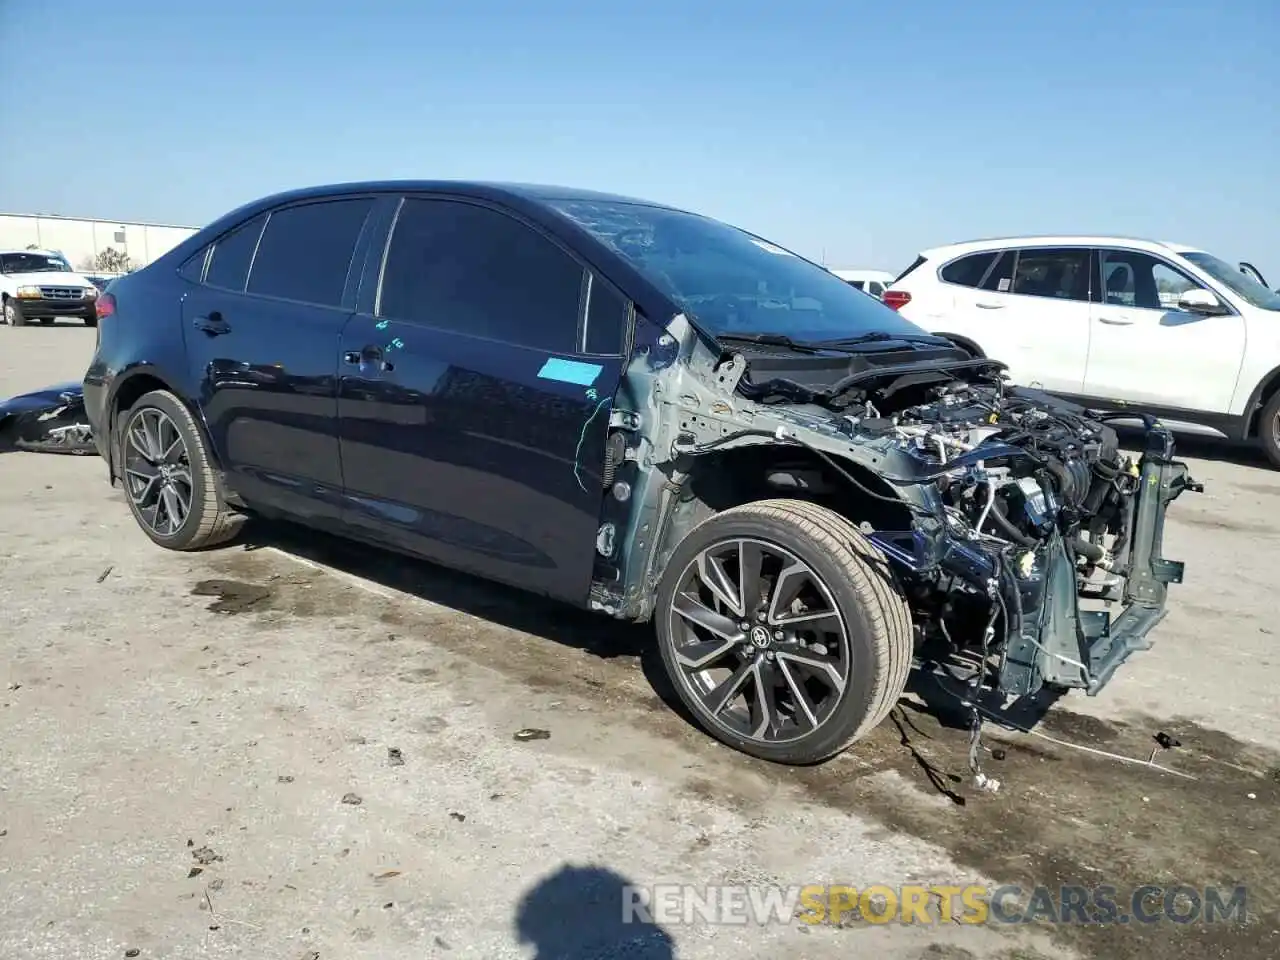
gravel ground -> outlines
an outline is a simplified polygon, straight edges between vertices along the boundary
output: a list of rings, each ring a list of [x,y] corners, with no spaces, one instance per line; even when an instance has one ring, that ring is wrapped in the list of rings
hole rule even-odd
[[[1206,495],[1185,495],[1172,509],[1165,553],[1189,565],[1151,650],[1135,658],[1097,699],[1073,694],[1055,705],[1039,730],[1055,738],[1147,761],[1160,731],[1181,742],[1156,759],[1187,778],[1009,732],[988,736],[1003,752],[986,766],[1004,784],[997,795],[976,792],[964,766],[968,732],[923,686],[865,743],[825,766],[802,771],[759,764],[716,745],[671,710],[647,634],[438,569],[278,526],[252,525],[237,544],[199,556],[162,552],[141,535],[97,458],[7,453],[0,463],[0,903],[0,956],[18,958],[215,958],[634,957],[877,957],[925,960],[1068,957],[1275,957],[1280,951],[1274,879],[1279,874],[1280,716],[1273,707],[1277,520],[1280,477],[1250,455],[1186,444]],[[1250,923],[1127,925],[804,925],[621,924],[622,884],[1068,884],[1173,884],[1247,886]],[[0,397],[81,375],[93,347],[92,330],[65,326],[0,330]],[[516,739],[523,729],[547,730],[548,738]]]

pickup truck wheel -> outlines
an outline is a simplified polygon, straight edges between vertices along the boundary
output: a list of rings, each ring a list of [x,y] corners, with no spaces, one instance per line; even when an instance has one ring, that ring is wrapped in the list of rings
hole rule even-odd
[[[747,504],[715,514],[692,530],[675,550],[659,583],[655,622],[662,660],[683,704],[713,737],[747,754],[782,764],[812,764],[840,753],[882,721],[905,688],[913,654],[910,612],[883,555],[848,520],[825,508],[802,501],[777,499]]]
[[[10,326],[17,327],[24,326],[26,321],[21,309],[20,305],[11,298],[6,298],[4,302],[4,309],[3,311],[5,320]]]
[[[228,508],[217,476],[212,468],[204,440],[190,412],[171,392],[160,390],[145,394],[117,419],[115,442],[125,491],[134,518],[150,540],[167,549],[189,551],[216,545],[230,539],[238,532],[244,518]]]
[[[1280,391],[1277,391],[1266,403],[1259,415],[1259,436],[1263,449],[1273,466],[1280,468]]]

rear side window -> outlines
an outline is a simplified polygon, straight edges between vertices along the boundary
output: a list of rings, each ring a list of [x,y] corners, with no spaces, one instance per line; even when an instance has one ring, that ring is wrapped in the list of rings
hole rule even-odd
[[[530,227],[501,212],[474,204],[445,200],[406,199],[399,212],[387,254],[378,305],[378,315],[552,352],[578,352],[579,308],[585,287],[584,268],[554,243]],[[606,331],[601,342],[607,344],[610,335]]]
[[[989,269],[985,277],[979,284],[980,289],[988,291],[1007,293],[1011,288],[1014,266],[1017,256],[1017,251],[1007,250],[998,254],[997,260]]]
[[[215,242],[205,277],[205,283],[212,286],[238,291],[244,290],[250,264],[266,218],[264,213]]]
[[[1040,248],[1020,251],[1012,284],[1012,292],[1018,294],[1068,300],[1089,301],[1090,250],[1084,249],[1054,249]]]
[[[286,208],[271,213],[254,259],[247,292],[256,295],[275,297],[323,306],[340,306],[354,250],[373,201],[367,198],[317,202]]]
[[[859,290],[864,290],[864,282],[860,280],[848,280],[849,285]]]
[[[203,278],[204,267],[209,250],[207,245],[185,262],[179,272],[183,278],[195,283],[200,283]]]
[[[940,276],[943,281],[967,287],[977,288],[997,256],[996,251],[968,255],[954,261],[942,268]]]

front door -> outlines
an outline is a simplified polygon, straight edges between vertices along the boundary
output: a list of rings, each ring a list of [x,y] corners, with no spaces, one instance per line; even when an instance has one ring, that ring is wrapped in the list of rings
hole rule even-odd
[[[337,344],[354,302],[354,285],[347,284],[350,264],[372,201],[365,199],[345,199],[284,208],[258,218],[215,243],[204,278],[183,297],[181,313],[191,379],[198,387],[198,403],[231,488],[254,508],[285,511],[298,519],[335,523],[341,519],[341,475],[337,428]]]
[[[394,544],[453,567],[576,603],[584,602],[590,585],[601,505],[604,438],[624,359],[628,306],[623,297],[538,229],[495,207],[460,200],[407,198],[396,217],[380,282],[365,282],[368,290],[380,290],[377,301],[365,303],[343,333],[339,412],[348,522]]]
[[[1090,351],[1083,392],[1086,396],[1209,413],[1228,413],[1245,347],[1244,319],[1234,312],[1224,316],[1207,316],[1177,309],[1179,298],[1190,289],[1208,289],[1169,262],[1148,253],[1122,249],[1100,250],[1102,302],[1094,305]]]

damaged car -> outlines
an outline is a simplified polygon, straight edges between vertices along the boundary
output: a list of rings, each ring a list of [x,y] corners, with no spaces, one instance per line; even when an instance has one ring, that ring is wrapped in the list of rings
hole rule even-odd
[[[0,449],[83,455],[97,453],[84,407],[83,386],[81,382],[67,382],[0,400]]]
[[[1166,508],[1185,490],[1198,490],[1166,430],[1149,420],[1142,450],[1125,453],[1105,415],[1009,384],[998,359],[972,357],[791,251],[715,219],[645,201],[554,187],[416,181],[333,185],[271,196],[229,213],[99,297],[99,345],[83,384],[97,448],[145,535],[166,549],[193,550],[230,540],[247,516],[284,517],[628,621],[652,621],[662,660],[683,704],[711,736],[754,757],[797,765],[837,755],[881,722],[903,692],[913,663],[950,659],[972,665],[971,693],[1021,698],[1048,688],[1097,694],[1132,653],[1147,648],[1183,566],[1161,556]]]

